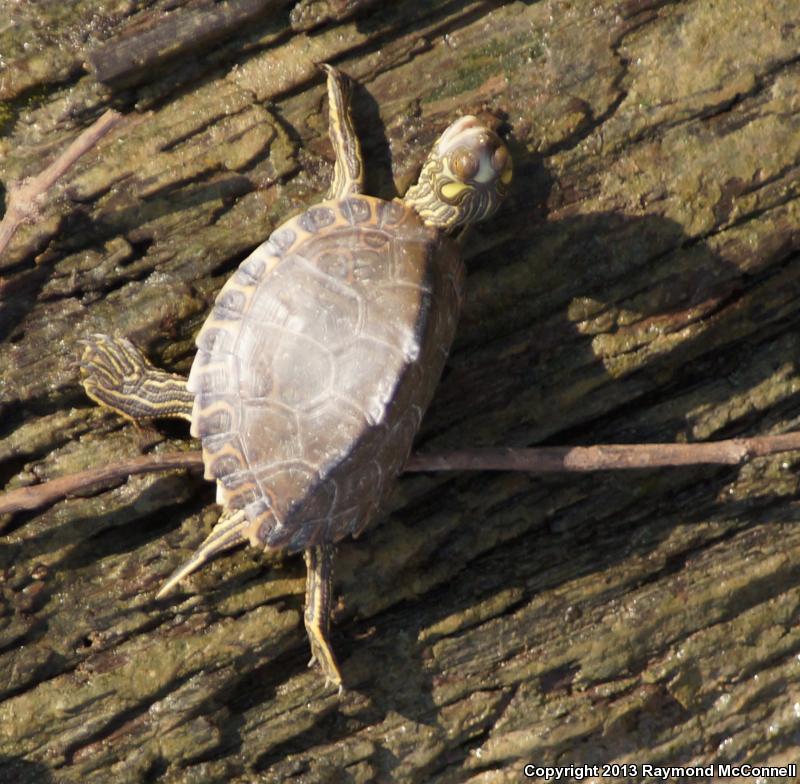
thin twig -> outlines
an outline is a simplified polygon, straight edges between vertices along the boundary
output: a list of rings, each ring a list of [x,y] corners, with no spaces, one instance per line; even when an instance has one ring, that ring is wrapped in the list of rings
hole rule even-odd
[[[7,209],[0,226],[0,255],[5,251],[18,227],[23,223],[35,220],[39,214],[39,208],[42,198],[47,192],[69,169],[77,160],[97,143],[123,117],[119,112],[109,109],[94,123],[86,129],[44,170],[40,174],[17,183],[9,183],[7,190]]]
[[[655,468],[708,464],[737,465],[756,457],[800,449],[800,431],[783,434],[702,443],[612,444],[584,447],[492,448],[460,450],[429,455],[412,455],[404,468],[406,472],[472,471],[521,471],[531,473],[570,472]],[[129,475],[181,468],[196,470],[203,468],[201,451],[188,451],[144,456],[123,462],[85,471],[11,491],[0,497],[0,513],[37,509],[72,495],[85,495],[98,492],[123,480]]]
[[[585,472],[603,470],[617,470],[709,464],[738,464],[746,462],[753,457],[800,449],[800,433],[792,433],[700,443],[611,444],[582,447],[494,448],[459,450],[429,455],[412,454],[406,465],[404,471],[522,471],[534,473],[561,472]]]
[[[202,454],[198,449],[194,451],[147,455],[94,469],[90,469],[43,482],[44,483],[18,488],[0,496],[0,513],[37,509],[73,495],[89,495],[99,492],[124,480],[131,475],[181,468],[190,469],[203,469]]]

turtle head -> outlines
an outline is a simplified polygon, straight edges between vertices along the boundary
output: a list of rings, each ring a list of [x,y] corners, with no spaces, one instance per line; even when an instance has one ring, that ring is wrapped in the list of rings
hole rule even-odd
[[[494,213],[505,196],[512,178],[511,158],[507,148],[498,136],[473,116],[463,116],[449,126],[435,144],[421,171],[418,183],[408,190],[404,202],[418,213],[427,225],[450,231],[459,226],[484,220]]]

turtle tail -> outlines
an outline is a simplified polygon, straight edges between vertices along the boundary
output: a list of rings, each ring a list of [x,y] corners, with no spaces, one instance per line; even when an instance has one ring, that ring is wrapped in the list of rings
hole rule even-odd
[[[219,553],[232,548],[249,540],[247,533],[250,524],[243,510],[231,513],[226,511],[220,518],[208,536],[191,557],[176,570],[172,574],[158,591],[155,598],[162,598],[179,582],[184,578],[200,568]]]

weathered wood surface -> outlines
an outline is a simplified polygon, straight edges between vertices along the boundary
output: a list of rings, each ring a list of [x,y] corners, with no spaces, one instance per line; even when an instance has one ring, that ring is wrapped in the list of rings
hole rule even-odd
[[[162,366],[187,371],[195,332],[227,274],[282,220],[322,195],[331,166],[320,61],[335,62],[361,82],[356,106],[374,192],[389,197],[411,183],[432,140],[458,113],[479,113],[508,136],[516,162],[514,191],[499,217],[471,235],[467,305],[456,347],[418,445],[424,451],[461,446],[700,440],[793,430],[800,420],[800,199],[800,35],[795,2],[600,0],[596,2],[306,2],[299,10],[284,2],[0,2],[0,181],[34,175],[110,104],[127,116],[43,201],[40,220],[20,230],[0,263],[0,472],[8,488],[137,455],[144,436],[88,403],[76,383],[77,338],[94,331],[117,331],[135,338]],[[171,600],[153,600],[158,583],[198,544],[217,516],[211,487],[184,473],[137,477],[114,490],[3,519],[0,552],[0,782],[517,782],[524,764],[796,762],[800,743],[800,520],[796,452],[744,466],[564,477],[486,474],[405,477],[382,524],[340,550],[335,642],[350,689],[339,698],[309,669],[301,615],[304,566],[246,550],[218,560]],[[180,427],[146,436],[165,452],[183,443]]]

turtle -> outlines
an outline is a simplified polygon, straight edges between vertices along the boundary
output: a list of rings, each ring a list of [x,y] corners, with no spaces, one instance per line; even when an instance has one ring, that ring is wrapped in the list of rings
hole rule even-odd
[[[282,224],[242,262],[217,295],[213,309],[196,337],[196,353],[188,379],[157,369],[128,338],[97,333],[86,340],[79,363],[83,387],[91,400],[137,422],[170,416],[191,421],[191,435],[201,440],[206,479],[215,481],[223,514],[196,552],[168,578],[157,594],[159,598],[218,553],[243,543],[270,550],[305,553],[307,580],[304,620],[312,654],[327,680],[342,688],[342,676],[329,640],[333,560],[336,543],[347,536],[357,537],[377,516],[403,466],[440,377],[453,339],[463,298],[464,272],[460,249],[463,227],[493,215],[506,194],[512,178],[511,155],[499,136],[473,116],[460,117],[436,140],[417,181],[402,199],[384,200],[364,194],[364,164],[351,113],[352,81],[335,67],[326,65],[330,134],[335,154],[334,176],[325,199]]]

